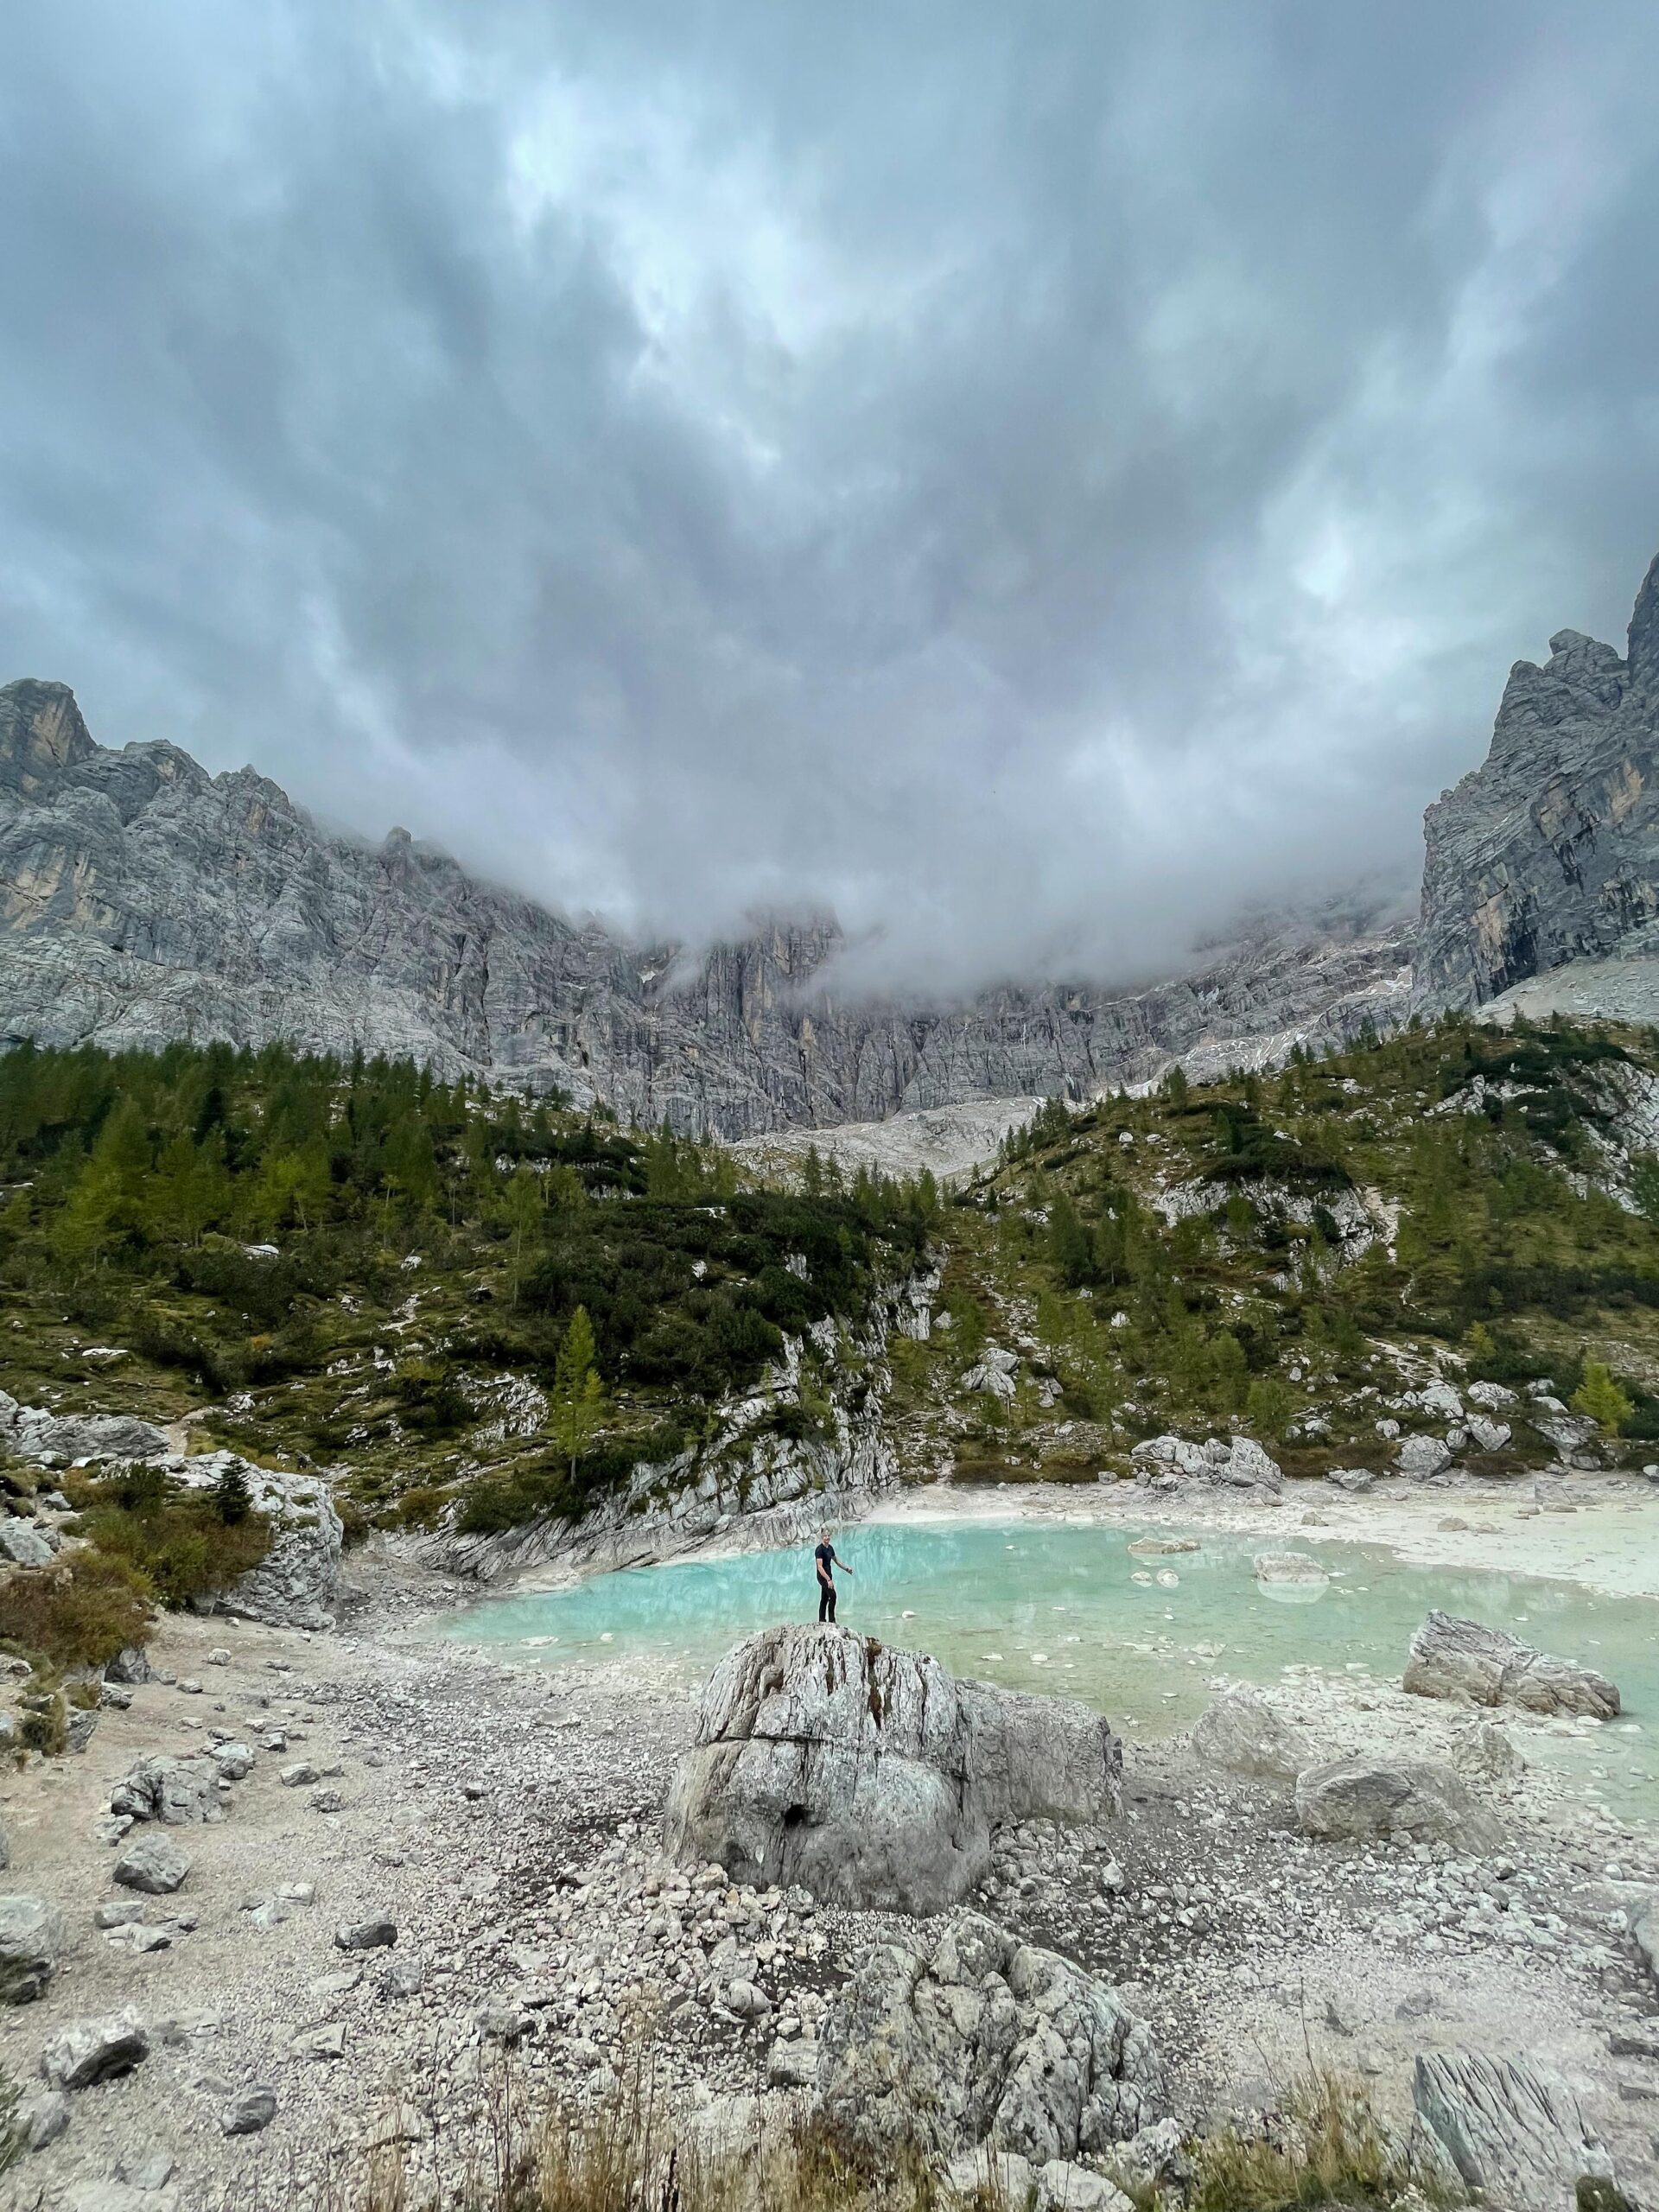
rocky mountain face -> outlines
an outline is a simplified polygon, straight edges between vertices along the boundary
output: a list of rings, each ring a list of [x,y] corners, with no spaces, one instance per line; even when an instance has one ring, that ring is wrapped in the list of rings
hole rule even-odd
[[[1569,963],[1634,960],[1659,952],[1659,558],[1653,563],[1636,601],[1626,656],[1573,630],[1555,633],[1547,664],[1515,664],[1499,709],[1487,761],[1428,810],[1421,930],[1415,963],[1415,1002],[1427,1007],[1478,1006]]]
[[[168,742],[100,747],[64,685],[24,680],[0,689],[0,1038],[146,1048],[178,1038],[413,1054],[451,1076],[465,1071],[611,1103],[624,1117],[730,1138],[794,1126],[873,1121],[972,1097],[1091,1092],[1154,1075],[1178,1055],[1193,1067],[1271,1062],[1300,1039],[1317,1048],[1402,1020],[1409,997],[1409,931],[1350,918],[1262,928],[1192,974],[1133,994],[1052,984],[998,989],[955,1005],[840,999],[829,970],[841,941],[832,923],[777,924],[688,959],[674,946],[635,947],[468,875],[452,858],[396,829],[378,848],[326,834],[275,785],[248,768],[215,777]]]

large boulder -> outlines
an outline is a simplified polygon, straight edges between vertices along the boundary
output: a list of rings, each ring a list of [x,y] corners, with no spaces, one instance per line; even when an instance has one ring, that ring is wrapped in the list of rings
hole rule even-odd
[[[138,1820],[154,1820],[168,1826],[219,1822],[225,1817],[217,1769],[208,1756],[149,1755],[138,1759],[111,1796],[111,1813]]]
[[[1259,1443],[1249,1437],[1213,1438],[1200,1446],[1168,1433],[1135,1445],[1129,1456],[1135,1480],[1165,1488],[1178,1487],[1182,1482],[1199,1482],[1218,1486],[1277,1492],[1282,1488],[1282,1471]]]
[[[139,2015],[130,2010],[116,2015],[70,2020],[46,2039],[41,2056],[41,2071],[51,2088],[61,2090],[79,2089],[133,2070],[149,2053],[149,2036]]]
[[[29,2002],[41,1996],[70,1939],[69,1924],[60,1909],[34,1896],[16,1894],[0,1897],[0,2004]]]
[[[8,1394],[0,1390],[0,1437],[18,1456],[34,1460],[48,1454],[59,1460],[103,1459],[130,1461],[158,1459],[170,1451],[167,1434],[154,1424],[131,1415],[56,1415],[43,1408],[25,1407]]]
[[[1022,2157],[1036,2165],[1103,2152],[1160,2116],[1165,2097],[1163,2070],[1149,2031],[1110,1987],[1052,1952],[1026,1943],[977,1914],[963,1911],[934,1936],[877,1945],[861,1960],[836,2000],[822,2031],[818,2084],[825,2110],[854,2139],[876,2153],[895,2149],[921,2132],[932,2155],[949,2159],[982,2146]]]
[[[760,1885],[800,1883],[825,1902],[932,1913],[957,1903],[988,1869],[990,1831],[1003,1821],[1046,1817],[1095,1824],[1121,1810],[1122,1747],[1103,1717],[1072,1701],[1019,1694],[954,1678],[931,1656],[894,1649],[838,1626],[790,1625],[764,1631],[734,1649],[714,1671],[703,1690],[695,1744],[677,1765],[664,1824],[668,1850],[686,1864],[717,1860],[738,1879]]]
[[[1605,1720],[1617,1716],[1622,1707],[1618,1688],[1592,1669],[1535,1649],[1507,1632],[1433,1610],[1413,1638],[1402,1685],[1410,1693],[1491,1707],[1507,1703],[1539,1713],[1584,1714]]]
[[[1451,1463],[1453,1454],[1448,1444],[1440,1437],[1413,1433],[1402,1440],[1396,1452],[1396,1465],[1403,1475],[1416,1479],[1429,1479],[1440,1474]]]
[[[124,1888],[152,1895],[171,1894],[180,1889],[192,1868],[191,1856],[169,1835],[155,1828],[139,1832],[127,1846],[113,1868],[113,1881]]]
[[[0,1511],[0,1560],[27,1568],[49,1566],[55,1555],[55,1543],[45,1531],[30,1521]]]
[[[339,1592],[343,1527],[327,1482],[317,1477],[264,1470],[230,1453],[204,1454],[182,1463],[183,1478],[194,1485],[213,1485],[228,1465],[237,1465],[247,1482],[253,1506],[271,1522],[271,1541],[265,1557],[225,1591],[214,1593],[214,1611],[275,1626],[316,1630],[332,1626]]]
[[[1501,1839],[1495,1820],[1481,1808],[1453,1770],[1433,1762],[1419,1760],[1388,1761],[1360,1758],[1326,1763],[1302,1772],[1296,1780],[1296,1806],[1299,1822],[1306,1834],[1326,1839],[1376,1840],[1401,1832],[1417,1840],[1444,1840],[1474,1853],[1496,1848]]]
[[[1288,1783],[1316,1762],[1313,1747],[1301,1731],[1282,1719],[1256,1690],[1236,1686],[1218,1694],[1201,1714],[1192,1731],[1193,1750],[1205,1764],[1247,1776]]]

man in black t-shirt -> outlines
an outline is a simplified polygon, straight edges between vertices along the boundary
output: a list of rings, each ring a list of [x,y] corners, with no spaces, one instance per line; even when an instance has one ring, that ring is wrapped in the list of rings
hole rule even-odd
[[[854,1571],[837,1557],[828,1529],[823,1529],[814,1554],[817,1578],[819,1587],[819,1622],[835,1623],[837,1594],[833,1578],[833,1570],[838,1567],[850,1576]]]

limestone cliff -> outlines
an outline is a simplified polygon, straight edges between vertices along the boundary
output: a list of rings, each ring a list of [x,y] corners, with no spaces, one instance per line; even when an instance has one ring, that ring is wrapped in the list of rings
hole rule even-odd
[[[1397,1021],[1407,997],[1408,934],[1355,921],[1262,928],[1195,973],[1135,994],[1052,984],[994,990],[963,1004],[842,1001],[824,973],[840,942],[832,923],[778,924],[687,962],[675,946],[635,947],[468,875],[451,857],[395,830],[378,848],[324,834],[277,786],[249,768],[214,777],[168,742],[99,747],[66,686],[27,681],[0,689],[0,1038],[148,1048],[179,1038],[412,1054],[452,1075],[465,1071],[607,1101],[625,1117],[725,1136],[865,1120],[982,1096],[1089,1093],[1158,1073],[1173,1056],[1262,1062]]]
[[[1556,632],[1547,664],[1518,662],[1510,671],[1486,762],[1427,810],[1426,866],[1414,985],[1415,1002],[1426,1007],[1478,1006],[1570,962],[1626,959],[1659,952],[1659,558],[1653,563],[1636,601],[1626,656],[1575,631]]]

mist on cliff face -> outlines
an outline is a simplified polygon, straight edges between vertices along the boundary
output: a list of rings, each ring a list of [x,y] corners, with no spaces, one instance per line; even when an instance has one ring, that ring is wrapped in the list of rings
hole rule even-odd
[[[546,7],[536,0],[175,0],[158,10],[85,0],[0,22],[0,672],[70,681],[102,742],[168,736],[217,769],[251,760],[314,809],[373,834],[398,821],[500,880],[644,934],[703,938],[760,909],[833,909],[865,982],[941,990],[1025,973],[1135,978],[1174,964],[1247,908],[1415,875],[1421,807],[1481,757],[1507,665],[1566,624],[1618,638],[1658,530],[1657,294],[1643,283],[1659,141],[1659,12],[1613,0],[1586,19],[1531,0],[1441,7],[990,5],[827,10],[804,0]]]

